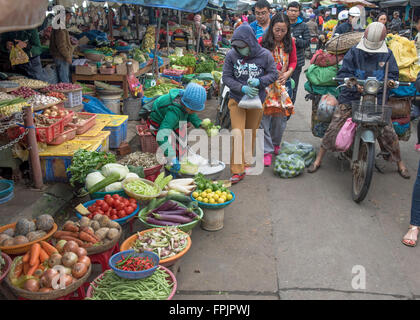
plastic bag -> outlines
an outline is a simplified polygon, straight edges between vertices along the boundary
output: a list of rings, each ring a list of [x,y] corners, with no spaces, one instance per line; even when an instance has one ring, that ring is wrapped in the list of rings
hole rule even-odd
[[[327,52],[321,49],[317,51],[316,52],[309,63],[317,65],[321,67],[326,67],[334,65],[339,63],[344,57],[344,55],[335,55]]]
[[[292,101],[287,91],[286,86],[280,85],[280,81],[276,81],[269,86],[269,91],[268,91],[266,99],[264,103],[264,115],[281,116],[290,116],[294,114],[294,106]]]
[[[352,144],[354,140],[355,132],[356,132],[357,124],[352,121],[352,118],[348,118],[343,126],[340,130],[336,138],[336,150],[339,151],[344,152],[348,150]]]
[[[276,157],[274,165],[274,173],[282,178],[290,178],[295,177],[299,175],[304,171],[305,165],[304,161],[302,157],[296,154],[291,154],[281,153]]]
[[[336,66],[324,67],[320,67],[316,65],[312,64],[305,72],[308,80],[311,84],[318,86],[337,86],[336,80],[335,82],[331,79],[337,76],[338,67]]]
[[[23,49],[17,46],[13,46],[11,50],[9,58],[12,66],[24,64],[29,62],[29,58],[27,54],[25,53]]]
[[[247,109],[262,109],[262,104],[260,99],[258,95],[253,98],[251,98],[246,95],[244,95],[238,105],[240,108]]]
[[[330,122],[331,120],[336,107],[338,106],[338,102],[336,98],[332,95],[330,94],[326,94],[321,97],[317,111],[317,118],[319,121],[326,122]]]
[[[293,154],[298,155],[304,160],[306,168],[307,167],[309,167],[315,159],[316,157],[316,153],[314,148],[311,144],[303,143],[299,141],[296,141],[292,143],[284,142],[282,143],[280,151],[280,154],[286,154],[291,155]]]
[[[105,114],[110,114],[115,115],[115,113],[110,110],[98,99],[88,95],[83,95],[84,100],[85,99],[89,101],[87,102],[83,101],[84,111],[92,113]]]

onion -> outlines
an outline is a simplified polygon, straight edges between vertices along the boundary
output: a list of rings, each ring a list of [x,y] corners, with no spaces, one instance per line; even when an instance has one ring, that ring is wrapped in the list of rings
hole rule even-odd
[[[64,117],[66,115],[65,112],[61,111],[58,112],[60,113],[58,113],[60,117]]]
[[[85,248],[83,248],[79,247],[76,251],[75,253],[76,253],[79,258],[84,257],[82,256],[87,256],[87,252]]]
[[[65,245],[63,249],[64,249],[64,252],[71,252],[76,253],[76,252],[79,247],[77,243],[75,241],[72,240],[68,241]]]
[[[91,264],[91,261],[89,257],[87,256],[83,256],[78,259],[78,263],[82,263],[86,265],[88,268]]]
[[[54,111],[58,111],[59,110],[57,106],[54,106],[50,108],[52,109],[50,110]]]
[[[78,259],[77,255],[73,252],[65,252],[62,258],[62,264],[66,267],[72,268],[76,263],[77,263]]]
[[[58,272],[54,269],[49,269],[45,271],[43,276],[41,279],[41,283],[43,287],[52,288],[52,282],[54,279],[58,274]]]
[[[51,268],[62,263],[62,256],[58,253],[53,253],[49,259],[48,262],[48,264]]]
[[[52,290],[53,289],[46,287],[42,287],[44,288],[41,288],[38,292],[42,293],[51,292]]]
[[[70,285],[73,281],[73,277],[70,275],[69,275],[66,274],[61,277],[60,278],[59,283],[61,286],[61,281],[62,279],[65,285],[66,286]]]
[[[51,113],[51,117],[57,117],[58,115],[59,114],[55,111],[54,111],[52,112]]]
[[[73,277],[79,279],[85,275],[88,269],[86,265],[83,263],[77,263],[73,266],[72,273]]]
[[[26,281],[24,285],[24,289],[28,291],[35,292],[39,291],[40,287],[39,281],[35,279],[30,279]]]
[[[58,242],[56,246],[56,249],[60,252],[58,253],[63,253],[64,251],[64,246],[66,245],[67,241],[65,240],[62,240],[58,241]]]

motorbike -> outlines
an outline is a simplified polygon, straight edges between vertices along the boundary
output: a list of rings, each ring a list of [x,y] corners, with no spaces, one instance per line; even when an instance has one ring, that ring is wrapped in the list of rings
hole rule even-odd
[[[305,53],[306,53],[306,58],[310,60],[316,52],[318,49],[318,43],[319,41],[318,36],[311,36],[310,45],[307,49]]]

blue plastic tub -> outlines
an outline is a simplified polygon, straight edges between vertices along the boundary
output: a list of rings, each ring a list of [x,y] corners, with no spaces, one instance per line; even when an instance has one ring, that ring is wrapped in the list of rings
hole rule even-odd
[[[112,269],[119,277],[127,279],[142,279],[151,276],[156,270],[159,265],[159,259],[158,255],[152,252],[148,251],[142,252],[144,253],[139,253],[134,250],[129,250],[120,252],[112,256],[109,260],[109,265]],[[127,271],[121,270],[116,267],[117,262],[121,260],[121,257],[127,258],[128,255],[131,255],[135,257],[149,257],[153,262],[154,267],[150,269],[142,271]]]
[[[113,149],[118,149],[122,142],[126,140],[127,136],[128,126],[128,117],[127,120],[125,120],[123,124],[117,127],[113,126],[106,127],[102,130],[105,131],[109,131],[112,133],[109,137],[109,147]]]
[[[233,197],[232,198],[230,201],[220,204],[212,204],[201,202],[195,199],[192,195],[190,196],[192,200],[198,202],[198,204],[200,208],[211,209],[216,210],[221,209],[227,206],[233,202],[234,202],[236,198],[235,194],[231,191],[230,191]]]
[[[10,180],[0,180],[0,198],[4,198],[8,196],[13,192],[14,188],[14,182]]]
[[[121,226],[127,223],[128,221],[129,220],[134,217],[139,213],[140,209],[140,206],[137,202],[137,207],[135,211],[130,215],[123,218],[112,220],[120,224]],[[98,200],[104,200],[104,198],[99,199],[91,200],[83,204],[86,208],[87,208],[92,205]],[[80,219],[82,218],[82,214],[81,216],[78,212],[76,212],[76,216]]]
[[[13,199],[14,197],[14,192],[12,192],[6,196],[1,198],[0,200],[0,204],[3,204]]]

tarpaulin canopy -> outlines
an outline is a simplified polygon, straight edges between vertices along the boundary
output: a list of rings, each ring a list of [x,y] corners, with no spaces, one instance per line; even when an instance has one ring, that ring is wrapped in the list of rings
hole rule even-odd
[[[394,7],[401,6],[406,6],[410,3],[409,2],[408,0],[385,0],[387,1],[383,1],[379,2],[379,6],[382,8]]]
[[[0,0],[0,6],[2,9],[0,12],[0,33],[14,31],[32,29],[41,25],[45,19],[48,6],[48,0],[22,0],[16,1],[4,0]]]
[[[179,10],[183,11],[196,13],[202,11],[206,6],[209,0],[115,0],[111,1],[107,0],[90,0],[96,2],[114,2],[122,4],[131,4],[144,6],[151,7],[165,8]]]
[[[237,8],[237,0],[209,0],[209,4],[211,4],[221,8],[224,7],[227,9],[236,10]]]
[[[412,7],[416,7],[420,6],[420,0],[410,0],[410,4]]]

